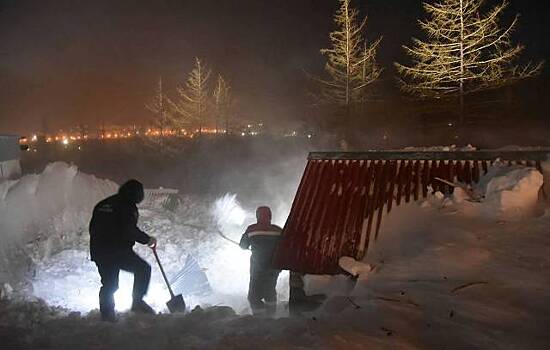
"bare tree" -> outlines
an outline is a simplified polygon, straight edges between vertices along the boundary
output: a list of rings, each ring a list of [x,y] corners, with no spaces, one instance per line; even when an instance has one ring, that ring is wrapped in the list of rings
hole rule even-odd
[[[365,102],[369,86],[379,78],[382,70],[376,63],[376,52],[382,38],[379,38],[369,45],[365,38],[365,33],[367,17],[360,21],[358,10],[350,6],[350,0],[339,0],[340,6],[334,16],[334,21],[338,29],[329,34],[331,48],[320,50],[327,58],[325,69],[329,79],[317,79],[321,84],[321,93],[319,97],[320,102],[334,105],[345,108],[346,118],[346,125],[350,122],[351,109],[355,106]]]
[[[180,116],[179,120],[181,125],[188,123],[197,127],[199,134],[202,134],[202,130],[204,125],[208,109],[210,94],[208,90],[208,82],[211,72],[201,61],[198,57],[195,60],[195,65],[189,75],[185,85],[177,89],[179,99],[175,102],[170,101],[171,108]]]
[[[228,82],[219,73],[217,81],[216,86],[213,92],[214,104],[216,120],[216,132],[219,132],[221,122],[223,121],[225,126],[225,132],[229,134],[229,123],[230,111],[232,103],[231,88]]]
[[[171,116],[168,112],[166,107],[166,98],[163,91],[162,77],[159,77],[157,88],[153,97],[145,106],[148,110],[152,112],[154,116],[150,125],[152,126],[153,132],[143,136],[145,137],[146,143],[158,148],[160,152],[164,154],[167,150],[166,137],[174,123]]]
[[[482,13],[486,0],[440,0],[432,4],[424,3],[424,8],[428,16],[426,20],[418,22],[426,35],[426,41],[413,38],[413,46],[404,48],[412,60],[412,65],[395,64],[401,76],[400,83],[403,91],[422,98],[433,98],[458,97],[460,102],[460,124],[464,124],[464,96],[473,92],[501,87],[522,79],[538,75],[542,69],[543,63],[520,65],[514,63],[522,51],[524,46],[512,44],[511,36],[518,22],[517,14],[509,25],[502,27],[500,17],[509,4],[505,1]]]

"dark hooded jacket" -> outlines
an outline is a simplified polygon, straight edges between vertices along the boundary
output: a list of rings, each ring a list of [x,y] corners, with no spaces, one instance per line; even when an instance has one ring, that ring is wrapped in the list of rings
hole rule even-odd
[[[131,251],[135,241],[146,245],[151,237],[142,231],[137,227],[138,217],[138,210],[136,205],[143,200],[144,194],[142,184],[135,180],[130,180],[121,186],[118,193],[101,201],[95,206],[89,228],[90,236],[90,248],[91,260],[96,261],[115,255]]]
[[[279,242],[282,230],[279,226],[271,224],[271,212],[269,207],[259,207],[256,213],[257,219],[257,223],[250,225],[242,236],[239,244],[242,249],[251,249],[252,253],[250,260],[250,273],[253,274],[261,273],[273,270],[272,263],[273,254]]]

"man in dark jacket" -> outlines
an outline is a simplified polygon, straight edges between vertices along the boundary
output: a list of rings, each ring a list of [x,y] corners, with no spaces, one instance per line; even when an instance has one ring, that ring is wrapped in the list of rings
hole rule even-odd
[[[156,239],[146,234],[137,227],[138,217],[138,210],[136,204],[140,203],[144,197],[143,185],[136,180],[129,180],[120,187],[118,193],[103,200],[95,206],[89,228],[90,234],[90,246],[91,260],[96,263],[101,279],[102,286],[99,293],[100,310],[103,321],[116,322],[114,299],[114,294],[118,288],[119,271],[123,270],[134,274],[133,296],[132,311],[154,314],[154,310],[142,300],[148,289],[151,273],[151,266],[136,254],[132,248],[135,242],[148,245],[152,247],[156,245]]]
[[[274,252],[278,244],[282,230],[279,226],[271,225],[271,211],[269,207],[263,206],[256,209],[257,224],[250,225],[242,236],[240,242],[241,249],[247,249],[251,248],[252,254],[250,260],[250,279],[248,295],[248,300],[254,314],[265,312],[271,315],[275,313],[277,300],[276,285],[280,270],[272,268],[272,260]]]

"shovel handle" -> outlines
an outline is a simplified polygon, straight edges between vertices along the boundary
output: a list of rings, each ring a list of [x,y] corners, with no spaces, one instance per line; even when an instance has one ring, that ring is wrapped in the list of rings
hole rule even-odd
[[[152,249],[152,250],[160,269],[163,277],[168,289],[172,299],[173,297],[174,299],[174,294],[167,278],[164,270],[161,263],[156,250],[156,245],[150,248]]]

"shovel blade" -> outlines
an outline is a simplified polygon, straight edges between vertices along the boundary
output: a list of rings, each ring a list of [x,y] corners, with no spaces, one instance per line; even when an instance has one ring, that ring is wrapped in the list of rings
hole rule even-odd
[[[176,313],[181,312],[181,313],[185,312],[186,306],[185,302],[182,295],[178,294],[169,300],[166,304],[168,308],[171,313]]]

